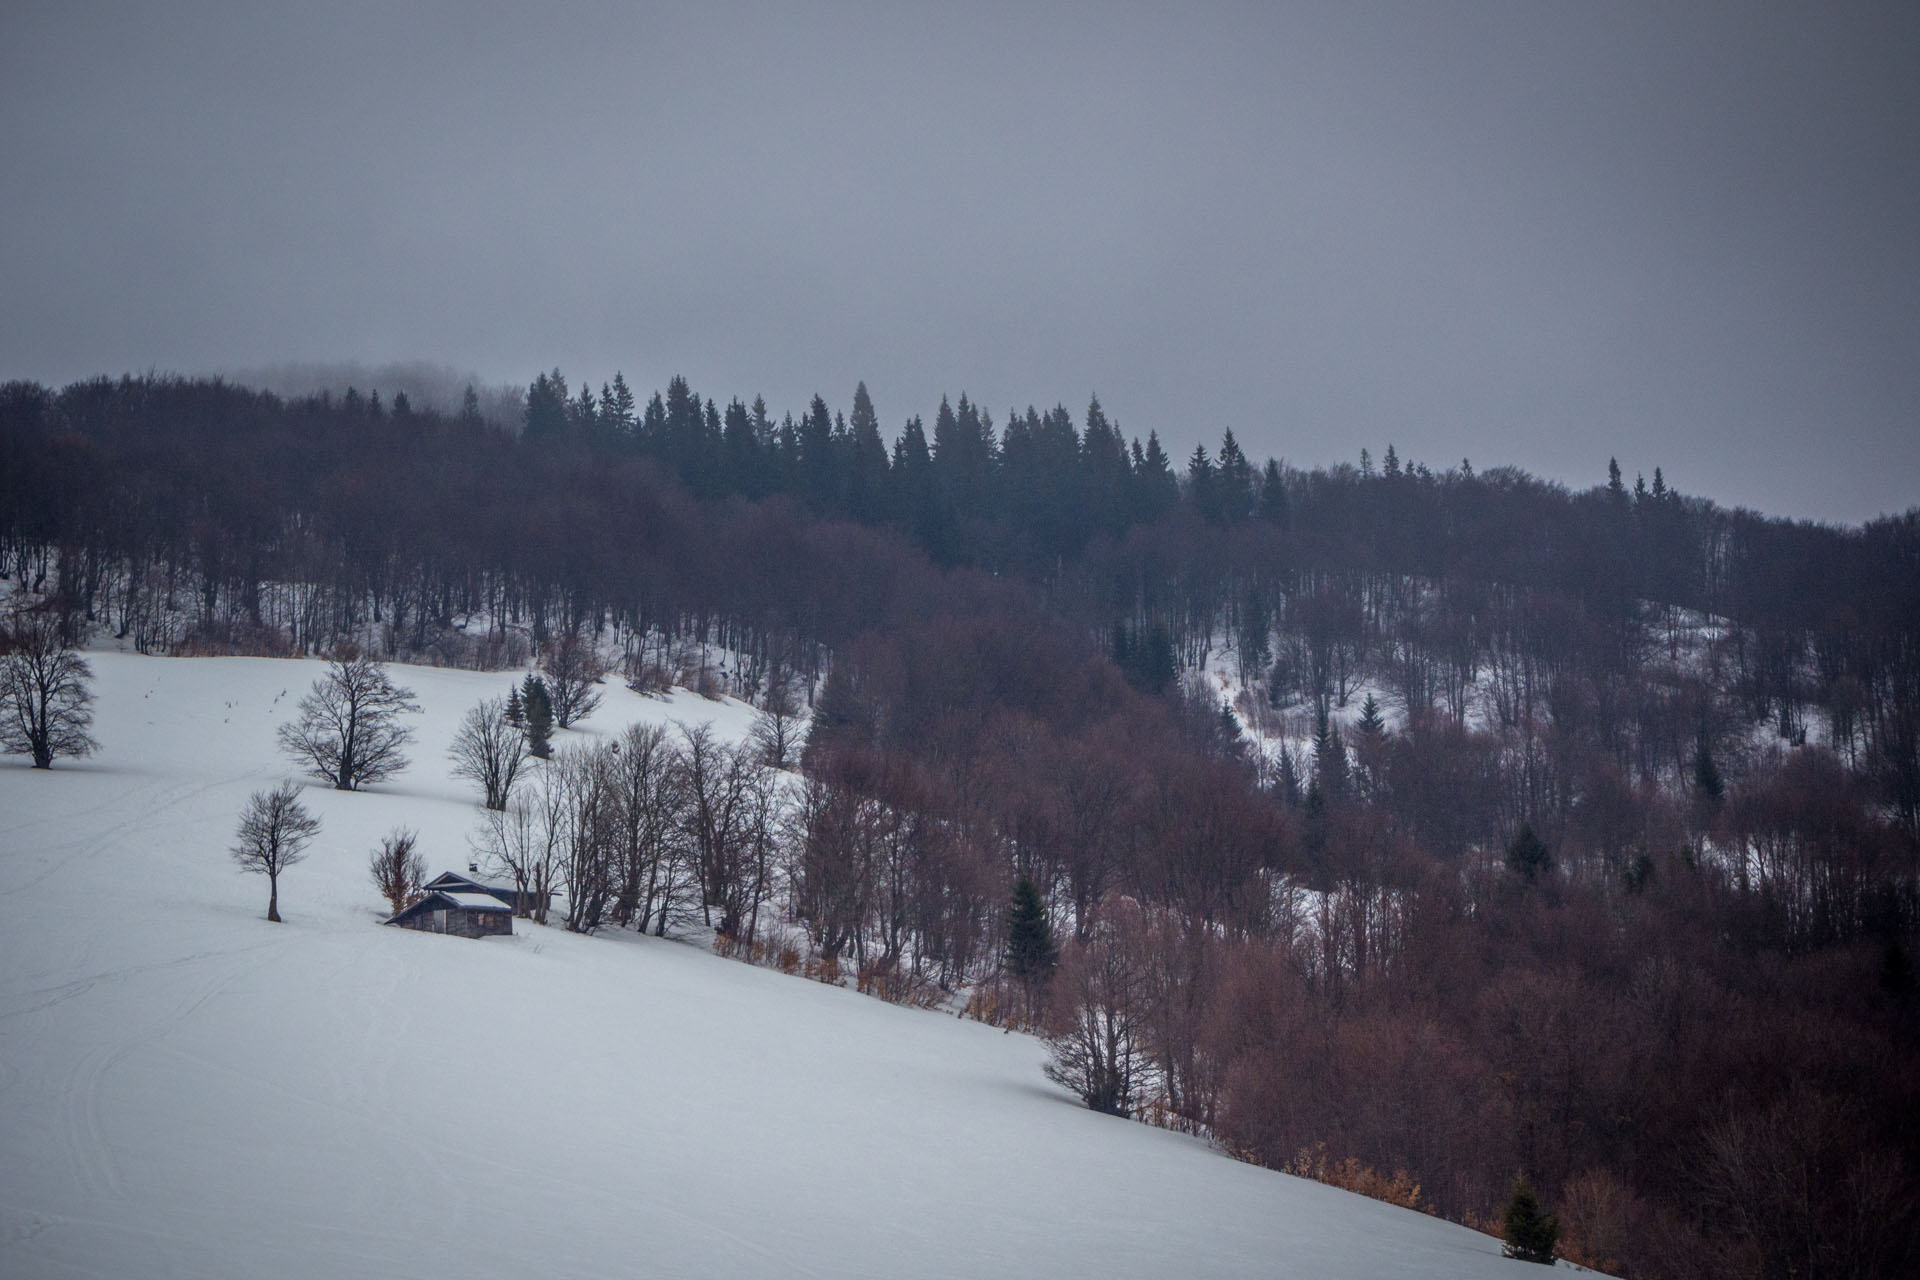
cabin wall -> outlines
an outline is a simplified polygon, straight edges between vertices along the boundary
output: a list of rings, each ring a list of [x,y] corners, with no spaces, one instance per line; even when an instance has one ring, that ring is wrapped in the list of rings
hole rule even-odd
[[[512,931],[511,913],[498,911],[478,911],[455,908],[423,910],[403,920],[393,922],[402,927],[424,932],[440,933],[472,938],[500,935],[510,935]]]

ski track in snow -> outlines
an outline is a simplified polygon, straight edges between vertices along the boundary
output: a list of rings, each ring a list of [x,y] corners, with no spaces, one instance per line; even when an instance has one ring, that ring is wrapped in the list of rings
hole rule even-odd
[[[516,921],[517,937],[475,941],[380,928],[382,905],[366,879],[366,851],[393,824],[417,826],[432,871],[464,867],[477,809],[442,757],[459,715],[511,675],[396,669],[424,705],[411,770],[390,786],[350,796],[311,786],[304,797],[324,824],[307,860],[282,876],[283,926],[264,923],[265,881],[236,873],[226,851],[246,794],[293,772],[272,739],[320,664],[258,659],[161,659],[95,654],[99,759],[45,773],[0,761],[0,1275],[8,1277],[661,1276],[941,1277],[1002,1276],[1509,1276],[1494,1240],[1446,1223],[1232,1161],[1189,1138],[1090,1114],[1041,1077],[1038,1043],[939,1013],[912,1011],[647,937],[582,938]],[[727,738],[745,735],[749,710],[680,693],[665,702],[613,688],[588,728],[612,733],[631,721],[711,720]]]

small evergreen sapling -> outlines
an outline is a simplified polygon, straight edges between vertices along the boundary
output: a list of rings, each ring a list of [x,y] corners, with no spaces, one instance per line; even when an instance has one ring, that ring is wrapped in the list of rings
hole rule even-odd
[[[1532,1185],[1523,1174],[1516,1178],[1503,1212],[1504,1256],[1518,1260],[1551,1265],[1555,1260],[1560,1227],[1556,1217],[1541,1213]]]

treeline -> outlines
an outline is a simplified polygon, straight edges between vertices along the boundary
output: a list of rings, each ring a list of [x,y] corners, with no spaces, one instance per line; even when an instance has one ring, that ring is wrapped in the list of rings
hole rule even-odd
[[[1771,521],[1622,477],[1577,495],[1508,470],[1430,469],[1398,458],[1309,472],[1249,461],[1230,437],[1175,469],[1152,436],[1136,445],[1098,411],[1011,415],[1002,427],[965,398],[886,440],[864,392],[844,423],[818,399],[798,420],[700,398],[680,380],[638,408],[619,378],[595,396],[546,374],[530,388],[523,435],[360,396],[285,401],[221,384],[149,380],[0,388],[0,573],[147,650],[321,651],[346,636],[385,656],[501,667],[593,638],[619,646],[643,682],[664,637],[698,636],[740,656],[732,686],[769,703],[780,688],[815,698],[801,794],[776,820],[760,807],[764,764],[715,755],[712,785],[756,816],[720,854],[696,854],[681,812],[672,895],[649,897],[631,859],[580,864],[594,923],[660,926],[664,911],[697,912],[749,949],[767,911],[805,930],[813,956],[888,992],[973,984],[994,1016],[1042,1018],[1070,1046],[1109,1108],[1207,1132],[1249,1158],[1484,1222],[1519,1169],[1532,1175],[1581,1259],[1630,1275],[1896,1274],[1912,1257],[1920,1111],[1913,953],[1920,840],[1920,521],[1911,515],[1848,531]],[[1001,965],[1014,883],[1034,885],[1061,951],[1055,972]],[[1223,660],[1239,701],[1220,704]]]

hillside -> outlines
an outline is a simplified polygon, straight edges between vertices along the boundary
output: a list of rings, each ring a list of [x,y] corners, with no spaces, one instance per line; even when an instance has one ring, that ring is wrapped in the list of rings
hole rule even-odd
[[[1043,1275],[1480,1276],[1512,1273],[1493,1240],[1453,1225],[1231,1160],[1189,1138],[1092,1114],[1041,1077],[1042,1046],[1030,1038],[720,959],[694,946],[624,934],[586,938],[517,921],[517,937],[477,942],[384,929],[364,858],[395,823],[418,827],[432,872],[464,865],[476,808],[441,756],[461,711],[506,686],[506,676],[396,667],[423,705],[412,769],[370,794],[305,793],[324,825],[309,858],[281,881],[282,926],[264,922],[265,882],[236,873],[225,852],[246,795],[288,772],[273,737],[320,664],[262,659],[166,659],[95,653],[98,756],[37,774],[15,759],[0,765],[0,1271],[10,1276]],[[748,709],[679,693],[662,702],[614,688],[585,732],[608,732],[636,719],[713,721],[722,735],[744,734]]]

